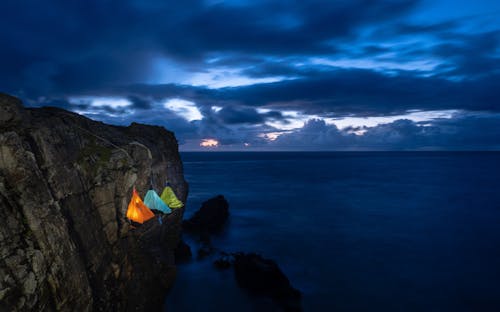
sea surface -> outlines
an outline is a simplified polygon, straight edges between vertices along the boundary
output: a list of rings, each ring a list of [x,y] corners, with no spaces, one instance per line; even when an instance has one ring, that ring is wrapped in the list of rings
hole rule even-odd
[[[185,217],[191,216],[204,200],[222,193],[230,203],[230,221],[224,232],[213,239],[214,246],[225,251],[257,252],[276,261],[296,288],[303,292],[303,311],[500,311],[500,153],[490,152],[344,152],[322,153],[182,153],[186,179],[191,184]],[[232,270],[219,272],[212,267],[213,258],[199,261],[195,257],[190,263],[179,266],[177,282],[167,297],[165,306],[168,311],[279,311],[270,300],[254,298],[237,287]],[[184,236],[195,254],[199,245],[194,237]]]

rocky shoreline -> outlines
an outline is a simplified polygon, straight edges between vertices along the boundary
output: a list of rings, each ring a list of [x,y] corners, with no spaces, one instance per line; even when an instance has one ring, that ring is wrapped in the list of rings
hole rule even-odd
[[[219,270],[233,268],[238,285],[251,293],[272,298],[286,311],[300,311],[300,292],[293,287],[275,262],[252,253],[225,253],[211,245],[210,235],[223,231],[229,217],[229,202],[221,195],[207,200],[192,218],[183,221],[184,208],[174,209],[171,214],[157,216],[136,228],[126,217],[126,211],[134,186],[142,196],[151,186],[158,192],[167,179],[181,201],[186,203],[188,187],[183,175],[183,168],[174,134],[161,127],[133,123],[128,127],[113,126],[94,121],[74,113],[55,108],[24,108],[19,99],[0,93],[0,218],[5,221],[0,229],[0,310],[15,311],[162,311],[166,293],[175,281],[177,264],[189,261],[192,257],[191,248],[180,239],[182,231],[199,236],[200,246],[196,253],[197,259],[202,260],[218,252],[223,257],[214,263]]]

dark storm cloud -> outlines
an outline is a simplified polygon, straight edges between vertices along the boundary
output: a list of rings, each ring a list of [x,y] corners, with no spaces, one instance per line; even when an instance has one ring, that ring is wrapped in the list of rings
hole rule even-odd
[[[150,100],[148,99],[132,95],[131,95],[126,98],[130,101],[133,108],[142,109],[148,109],[152,108],[152,105]]]
[[[300,78],[273,83],[259,84],[235,88],[227,88],[212,90],[196,87],[178,87],[174,85],[153,86],[147,85],[138,85],[126,88],[122,92],[132,91],[144,95],[150,94],[158,98],[174,96],[174,95],[194,101],[200,105],[230,105],[237,104],[256,107],[270,107],[301,111],[311,114],[324,114],[370,116],[403,113],[408,110],[437,110],[452,109],[500,111],[500,103],[496,99],[500,98],[500,88],[496,87],[500,75],[492,74],[476,79],[455,81],[436,77],[420,77],[414,74],[402,72],[396,77],[368,70],[354,69],[337,69],[329,72],[322,71],[312,72]]]
[[[375,31],[373,35],[377,38],[382,39],[380,38],[386,39],[391,37],[400,36],[430,35],[435,35],[433,36],[442,35],[447,35],[452,32],[460,25],[459,21],[452,20],[450,21],[435,23],[430,22],[426,24],[421,25],[417,24],[401,23],[401,22],[394,25],[390,25],[389,27],[383,27]]]
[[[336,70],[332,72],[319,72],[303,78],[262,85],[257,85],[239,88],[233,88],[221,91],[223,99],[241,99],[245,104],[259,106],[274,103],[280,103],[293,109],[294,102],[299,104],[294,108],[311,113],[339,113],[365,115],[394,114],[413,109],[432,110],[445,109],[500,110],[500,103],[494,100],[500,98],[500,90],[495,86],[500,78],[499,74],[491,74],[481,79],[457,81],[452,81],[436,77],[420,77],[402,72],[396,77],[386,75],[368,70]]]
[[[218,112],[218,116],[227,124],[253,123],[260,123],[264,121],[263,116],[258,113],[255,109],[250,108],[246,108],[236,109],[232,107],[226,107]]]
[[[375,22],[382,23],[406,12],[415,5],[417,1],[394,1],[382,2],[357,0],[337,2],[333,1],[263,1],[259,6],[230,6],[218,5],[210,7],[201,14],[186,22],[186,31],[190,38],[195,38],[210,50],[243,51],[248,52],[278,54],[293,54],[326,53],[333,51],[325,41],[353,35],[355,30],[360,26]]]
[[[222,108],[216,115],[223,123],[228,124],[256,124],[261,123],[268,119],[278,120],[282,120],[283,116],[280,112],[276,111],[272,111],[264,113],[257,112],[254,108],[244,107],[235,107],[230,106]]]
[[[0,39],[4,44],[0,50],[0,91],[20,96],[28,106],[54,106],[87,113],[90,117],[123,125],[133,121],[163,125],[177,132],[181,139],[197,139],[210,135],[228,144],[246,141],[261,145],[260,133],[277,130],[265,122],[291,123],[284,111],[289,110],[321,117],[402,115],[409,110],[457,110],[495,113],[500,111],[500,31],[495,19],[483,28],[469,28],[471,18],[413,19],[415,12],[425,16],[424,2],[413,0],[372,1],[366,0],[340,1],[259,0],[253,1],[205,1],[197,0],[175,1],[153,0],[63,1],[7,0],[1,2]],[[309,135],[312,143],[332,138],[349,146],[353,143],[380,146],[390,144],[404,148],[432,144],[422,132],[452,129],[465,138],[468,130],[479,142],[479,135],[490,139],[488,132],[478,132],[473,120],[460,118],[460,127],[441,121],[430,128],[409,121],[369,129],[363,137],[353,136],[354,128],[339,130],[318,121],[309,123],[299,132],[290,132],[278,141],[294,144],[293,135]],[[224,70],[234,72],[246,79],[280,77],[281,81],[240,86],[214,89],[193,82],[188,77],[201,72],[208,76],[214,68],[214,80],[224,79]],[[194,102],[204,119],[190,122],[161,105],[172,97]],[[126,99],[130,106],[118,107],[71,100],[80,97],[94,97]],[[392,134],[407,138],[408,146],[389,140]],[[438,137],[469,146],[470,139],[460,142],[441,133]],[[435,144],[449,146],[443,140]],[[157,60],[168,62],[160,67]]]
[[[385,2],[363,1],[333,2],[317,1],[267,1],[251,5],[205,5],[204,1],[96,1],[74,2],[55,0],[41,2],[40,1],[3,1],[0,8],[5,13],[0,22],[2,42],[11,43],[3,46],[1,54],[3,74],[2,84],[8,91],[34,94],[87,91],[105,85],[139,81],[145,78],[151,68],[148,62],[153,55],[164,55],[187,61],[201,61],[208,53],[221,52],[245,54],[261,53],[285,55],[321,53],[330,53],[334,49],[327,41],[356,35],[355,30],[370,23],[382,23],[406,12],[416,4],[414,0]]]
[[[83,4],[54,0],[43,5],[36,1],[7,1],[2,4],[4,12],[9,12],[0,22],[3,29],[1,35],[4,42],[17,42],[6,46],[0,52],[3,71],[1,82],[6,90],[32,99],[31,95],[65,95],[77,93],[91,94],[117,86],[144,80],[151,69],[151,56],[157,54],[195,60],[214,52],[233,54],[233,65],[249,65],[243,73],[252,77],[287,76],[301,78],[294,81],[232,89],[218,93],[206,92],[207,100],[228,98],[249,105],[264,105],[270,102],[314,102],[313,110],[325,111],[345,105],[341,110],[351,111],[350,103],[356,103],[358,97],[346,95],[361,92],[360,98],[375,98],[373,106],[367,113],[380,110],[382,114],[396,109],[378,109],[401,104],[400,111],[422,102],[422,109],[431,106],[428,99],[414,99],[410,91],[405,93],[404,84],[415,86],[416,94],[435,94],[441,97],[439,90],[462,89],[468,85],[452,84],[445,80],[417,79],[408,74],[404,77],[386,77],[370,71],[340,71],[334,68],[293,67],[289,58],[299,55],[347,55],[349,50],[343,51],[335,44],[346,40],[356,42],[359,28],[379,26],[392,31],[391,35],[427,34],[440,35],[445,32],[459,42],[433,45],[432,50],[418,51],[453,61],[453,75],[463,75],[494,72],[500,62],[494,52],[499,42],[497,33],[466,36],[450,32],[457,22],[449,22],[425,25],[391,24],[391,19],[399,18],[415,7],[417,1],[394,1],[384,2],[362,1],[335,2],[331,1],[267,1],[253,5],[206,5],[201,1],[178,2],[174,1],[89,1]],[[373,44],[357,49],[371,55],[387,51],[388,47]],[[474,96],[466,95],[472,103],[458,106],[473,106]],[[367,104],[361,103],[356,111],[365,110]],[[455,100],[449,96],[441,102],[449,103]],[[174,85],[171,93],[179,92]],[[386,100],[377,101],[383,94]],[[319,103],[329,107],[320,109]],[[224,64],[224,56],[218,61]],[[479,104],[478,109],[488,106]],[[47,10],[48,14],[37,14]]]
[[[456,75],[457,76],[467,77],[467,79],[478,77],[488,76],[494,74],[500,74],[500,57],[499,53],[500,43],[500,31],[493,31],[471,36],[467,36],[460,42],[454,42],[439,44],[433,49],[433,53],[438,56],[446,59],[454,64],[455,68],[446,74],[450,76]]]

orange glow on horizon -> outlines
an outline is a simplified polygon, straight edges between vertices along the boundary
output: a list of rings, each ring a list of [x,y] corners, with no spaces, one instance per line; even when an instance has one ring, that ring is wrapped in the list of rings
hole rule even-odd
[[[208,147],[206,148],[214,147],[218,147],[220,142],[214,139],[203,139],[200,144],[201,147]]]

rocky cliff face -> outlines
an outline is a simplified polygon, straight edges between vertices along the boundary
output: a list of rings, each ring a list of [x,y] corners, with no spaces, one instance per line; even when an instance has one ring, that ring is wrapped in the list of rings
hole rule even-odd
[[[125,216],[133,186],[143,197],[152,182],[158,192],[168,178],[177,195],[185,202],[187,195],[187,188],[174,134],[161,127],[133,124],[128,127],[111,126],[56,108],[24,109],[17,98],[0,94],[0,252],[0,310],[19,310],[98,311],[160,309],[167,289],[175,277],[173,249],[179,240],[183,209],[177,210],[166,218],[163,227],[155,219],[139,229],[133,229]]]

